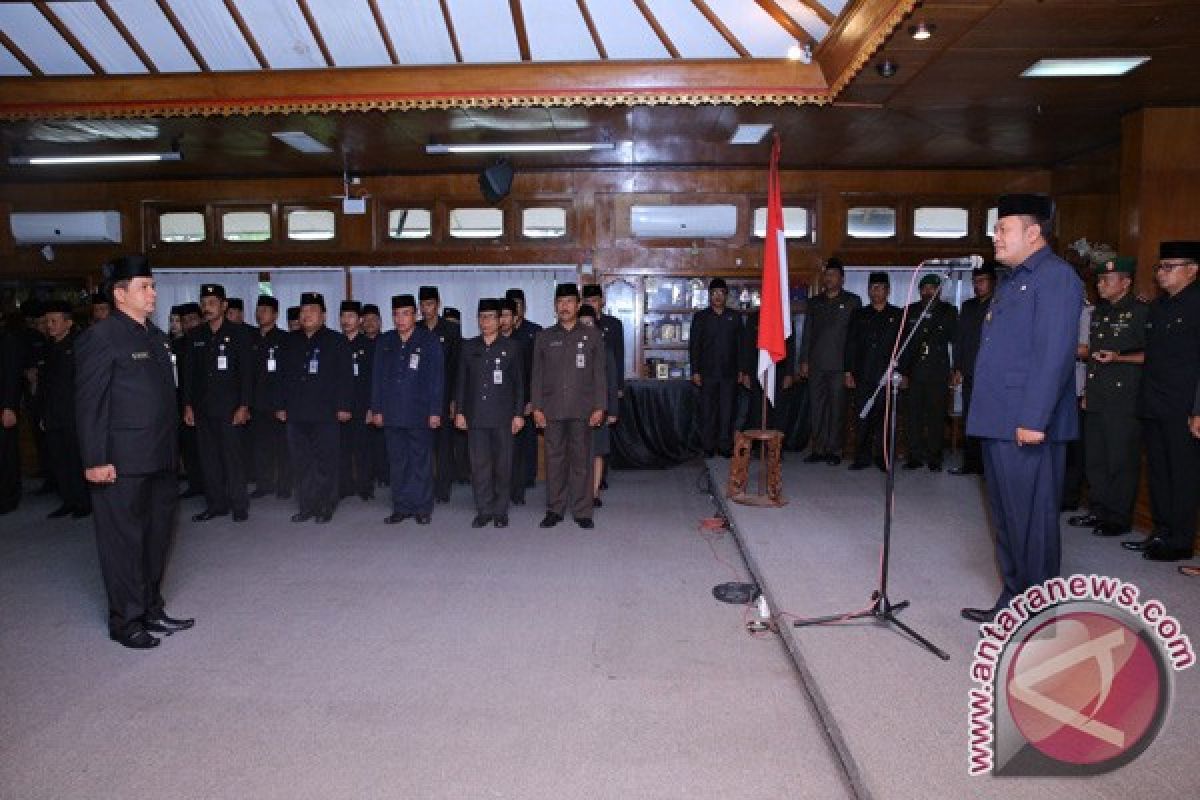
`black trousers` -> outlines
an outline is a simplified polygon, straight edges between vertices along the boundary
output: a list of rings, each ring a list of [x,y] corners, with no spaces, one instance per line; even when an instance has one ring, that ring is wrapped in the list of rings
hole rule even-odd
[[[370,447],[370,437],[371,427],[365,423],[365,411],[340,426],[339,497],[346,497],[356,494],[373,494],[374,485],[373,474],[372,453]]]
[[[243,511],[248,508],[247,482],[244,462],[246,427],[232,425],[231,416],[213,416],[198,413],[195,418],[202,468],[205,478],[204,492],[208,509],[218,511],[228,510]]]
[[[700,391],[699,416],[701,445],[706,454],[716,450],[727,452],[732,450],[732,436],[737,388],[735,377],[703,376]]]
[[[777,384],[774,404],[767,402],[767,428],[786,432],[786,425],[790,417],[790,413],[794,391],[794,387],[785,390]],[[764,393],[761,387],[746,391],[748,402],[745,429],[758,429],[762,427],[762,405]]]
[[[884,416],[888,401],[886,388],[875,395],[876,387],[881,376],[856,376],[856,386],[852,408],[855,414],[854,420],[856,428],[854,462],[860,464],[882,460],[884,443],[887,434],[884,423]],[[870,411],[865,419],[860,416],[863,409],[872,396],[876,399]]]
[[[108,601],[108,628],[112,635],[126,635],[143,625],[143,616],[163,611],[161,588],[176,520],[178,501],[177,474],[173,470],[144,475],[127,475],[118,470],[117,480],[111,484],[90,486],[100,564]]]
[[[1078,506],[1082,498],[1084,482],[1086,475],[1085,467],[1086,461],[1086,447],[1085,438],[1081,437],[1068,443],[1066,451],[1066,462],[1063,488],[1062,507],[1073,508]],[[1080,429],[1083,430],[1085,425],[1084,412],[1080,409],[1078,410]]]
[[[449,499],[456,474],[456,470],[454,458],[454,435],[455,431],[452,418],[446,413],[442,418],[443,424],[433,431],[433,450],[434,464],[433,489],[435,498],[441,501],[445,501]]]
[[[91,508],[91,500],[82,465],[77,432],[72,429],[55,429],[46,431],[47,446],[52,455],[49,465],[54,474],[57,490],[65,506],[78,510],[86,510]]]
[[[1200,503],[1200,440],[1191,436],[1185,415],[1176,418],[1143,420],[1153,520],[1156,531],[1173,547],[1191,549],[1196,535],[1198,501]]]
[[[845,426],[845,412],[847,398],[843,372],[839,370],[821,370],[810,373],[808,381],[811,421],[811,449],[813,454],[835,455],[841,456]]]
[[[515,502],[523,502],[525,490],[536,483],[538,434],[532,416],[526,416],[524,428],[514,437],[512,476],[510,491],[510,498]]]
[[[335,420],[316,422],[287,422],[288,445],[294,469],[296,497],[299,511],[307,514],[331,513],[338,499],[339,423]]]
[[[513,435],[510,427],[489,427],[485,428],[471,428],[467,434],[467,444],[471,467],[471,482],[476,512],[485,515],[507,515],[510,499],[512,472]]]
[[[1128,530],[1131,526],[1141,464],[1141,426],[1137,418],[1130,414],[1086,412],[1084,432],[1085,444],[1084,453],[1089,499],[1088,510],[1102,522]]]
[[[546,486],[547,510],[565,516],[569,500],[573,518],[581,519],[593,517],[593,465],[591,449],[592,431],[586,419],[563,419],[559,420],[548,420],[544,430],[546,453]]]
[[[964,435],[962,467],[964,471],[982,474],[983,470],[982,447],[982,441],[976,437]],[[964,433],[968,423],[973,387],[973,379],[964,375],[962,387],[963,407],[962,417]]]
[[[0,513],[11,511],[18,506],[22,491],[20,467],[19,443],[19,425],[11,428],[0,427]]]
[[[281,493],[291,492],[292,482],[287,440],[287,425],[275,418],[271,409],[253,409],[250,425],[250,435],[255,453],[255,476],[256,490]]]
[[[928,375],[922,374],[911,376],[906,396],[908,460],[940,465],[943,459],[945,422],[948,403],[948,375],[939,373]]]
[[[204,492],[204,478],[198,443],[197,428],[194,426],[180,425],[180,450],[181,458],[188,482],[189,489],[198,492]]]
[[[386,447],[386,438],[382,428],[370,426],[367,433],[368,446],[371,456],[371,473],[374,481],[380,485],[386,485],[389,481],[389,466]]]

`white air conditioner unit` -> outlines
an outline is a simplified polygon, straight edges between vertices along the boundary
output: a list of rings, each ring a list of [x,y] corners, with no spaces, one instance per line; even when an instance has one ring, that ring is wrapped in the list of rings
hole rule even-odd
[[[105,211],[49,212],[15,212],[10,215],[10,226],[15,244],[121,243],[121,215],[117,210]]]
[[[726,238],[735,235],[737,226],[737,208],[733,205],[655,205],[651,206],[634,206],[631,210],[631,230],[634,236],[644,238]]]

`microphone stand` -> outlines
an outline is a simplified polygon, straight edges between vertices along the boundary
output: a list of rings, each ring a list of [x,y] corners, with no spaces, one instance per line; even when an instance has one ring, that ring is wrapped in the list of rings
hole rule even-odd
[[[899,619],[895,614],[911,605],[908,599],[894,604],[888,596],[888,584],[892,522],[895,493],[895,450],[899,385],[896,369],[901,358],[907,350],[922,321],[926,319],[937,296],[928,301],[892,359],[871,396],[860,413],[860,419],[865,419],[870,413],[880,394],[886,389],[890,390],[891,403],[885,412],[885,426],[889,458],[887,463],[885,493],[885,513],[883,531],[883,545],[878,587],[871,594],[872,606],[859,611],[835,614],[794,621],[794,627],[838,623],[852,619],[871,618],[898,628],[931,653],[945,661],[949,660],[949,655]]]

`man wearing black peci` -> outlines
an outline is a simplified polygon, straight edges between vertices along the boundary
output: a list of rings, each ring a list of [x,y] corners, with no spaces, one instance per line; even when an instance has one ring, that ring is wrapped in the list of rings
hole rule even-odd
[[[91,488],[100,564],[108,600],[109,637],[126,647],[145,650],[160,644],[154,633],[169,634],[192,627],[194,620],[171,618],[165,611],[161,589],[177,512],[178,418],[169,346],[165,336],[149,319],[155,308],[156,295],[150,265],[143,256],[125,256],[105,265],[105,287],[116,308],[107,318],[94,324],[79,337],[76,349],[76,410],[82,462]]]
[[[461,346],[461,328],[446,321],[440,314],[440,294],[438,288],[433,286],[421,286],[418,293],[422,323],[426,329],[435,335],[440,342],[443,361],[443,407],[439,416],[445,423],[434,430],[433,437],[434,466],[433,491],[436,503],[444,503],[449,501],[455,477],[454,454],[453,450],[455,427],[451,424],[453,419],[454,381],[456,377],[459,353]]]
[[[946,421],[951,370],[950,348],[957,322],[957,311],[953,306],[940,300],[941,282],[940,276],[929,274],[919,280],[920,300],[909,305],[906,332],[916,329],[904,354],[900,356],[899,371],[904,375],[902,386],[907,390],[905,406],[908,447],[908,457],[904,467],[909,470],[927,466],[930,471],[941,471],[944,449],[944,429]]]
[[[254,378],[250,431],[255,450],[256,486],[250,498],[261,498],[273,493],[283,499],[291,496],[291,474],[285,424],[278,420],[273,413],[273,399],[279,391],[280,370],[279,365],[287,334],[278,327],[279,306],[277,298],[261,294],[256,303],[257,330],[252,339]]]
[[[526,319],[527,307],[524,291],[518,287],[506,290],[505,299],[513,303],[512,338],[521,344],[523,359],[526,404],[525,411],[526,423],[516,437],[513,450],[514,458],[511,488],[513,505],[523,505],[525,490],[534,486],[536,480],[538,456],[538,433],[532,418],[532,404],[529,400],[535,339],[542,326]]]
[[[972,284],[974,296],[963,303],[955,331],[953,345],[953,382],[962,388],[962,417],[965,429],[969,416],[974,384],[974,372],[985,318],[991,306],[997,277],[994,264],[989,262],[972,270]],[[950,470],[951,475],[983,475],[982,444],[978,438],[967,436],[964,441],[962,466]]]
[[[901,310],[889,302],[890,282],[888,272],[871,272],[868,281],[868,305],[855,311],[850,320],[845,351],[845,386],[854,393],[856,444],[851,470],[867,469],[873,462],[881,469],[885,468],[883,454],[886,432],[883,425],[886,407],[890,400],[886,386],[876,394],[876,390],[889,365],[900,327]],[[873,405],[865,419],[861,417],[862,410],[873,397]]]
[[[350,349],[353,384],[353,397],[352,418],[341,426],[341,460],[339,468],[339,497],[344,498],[357,494],[364,502],[374,497],[374,483],[369,434],[374,428],[370,425],[371,373],[373,365],[375,344],[361,332],[361,302],[347,299],[341,303],[339,322]]]
[[[71,516],[81,518],[91,514],[91,502],[80,456],[75,409],[75,354],[76,336],[70,303],[63,301],[50,301],[45,306],[45,324],[48,341],[45,360],[38,379],[45,392],[43,423],[47,439],[48,467],[53,471],[58,492],[62,501],[61,507],[49,513],[48,518]]]
[[[713,278],[709,284],[709,307],[693,314],[689,332],[689,356],[692,382],[700,391],[699,414],[699,427],[702,449],[709,458],[717,451],[726,457],[731,453],[736,394],[738,382],[739,351],[742,323],[738,313],[726,307],[728,287],[723,278]]]

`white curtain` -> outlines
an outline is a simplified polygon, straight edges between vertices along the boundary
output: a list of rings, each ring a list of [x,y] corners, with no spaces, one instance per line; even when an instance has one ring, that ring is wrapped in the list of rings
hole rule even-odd
[[[398,294],[417,294],[420,287],[426,285],[438,287],[443,307],[456,307],[462,314],[463,337],[472,337],[478,334],[476,311],[478,299],[488,297],[503,297],[508,288],[523,288],[526,297],[527,315],[530,320],[545,326],[554,322],[553,297],[557,282],[578,280],[575,265],[515,266],[502,269],[484,265],[428,267],[355,267],[350,270],[354,299],[380,306],[385,329],[391,329],[391,296]]]
[[[339,306],[346,297],[346,272],[342,267],[328,268],[277,268],[269,270],[271,294],[278,300],[280,307],[281,325],[286,324],[284,316],[288,307],[299,305],[302,292],[320,292],[324,297],[327,314],[327,325],[335,330],[339,330],[338,323]]]
[[[844,289],[859,296],[865,306],[870,302],[867,290],[870,273],[877,271],[888,272],[891,289],[889,300],[892,304],[903,307],[906,301],[915,302],[921,298],[916,283],[912,283],[912,296],[908,295],[913,273],[913,267],[846,267]],[[973,296],[970,270],[955,270],[943,282],[941,300],[957,307],[964,301]],[[936,272],[936,269],[923,269],[918,272],[916,280],[918,283],[923,275]],[[818,279],[810,294],[816,294],[821,291]]]
[[[189,302],[198,302],[200,286],[207,283],[220,284],[225,289],[227,298],[241,297],[247,310],[247,320],[252,322],[255,305],[260,292],[259,269],[217,268],[200,268],[178,269],[165,268],[153,270],[157,293],[156,309],[153,315],[154,322],[164,331],[168,330],[170,308]]]

